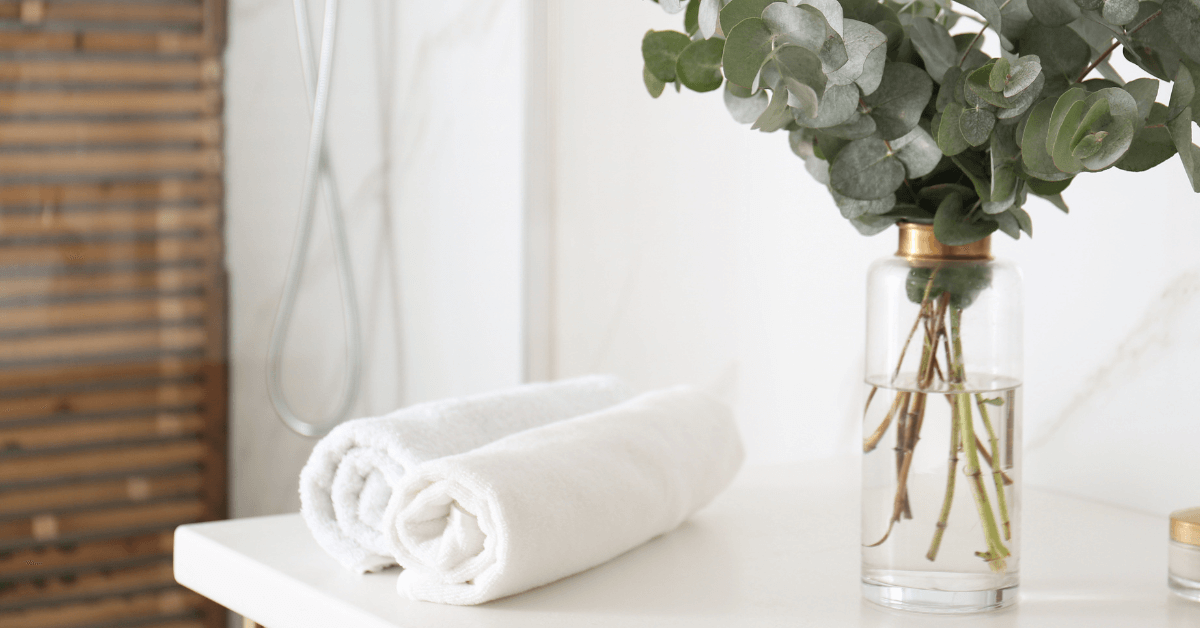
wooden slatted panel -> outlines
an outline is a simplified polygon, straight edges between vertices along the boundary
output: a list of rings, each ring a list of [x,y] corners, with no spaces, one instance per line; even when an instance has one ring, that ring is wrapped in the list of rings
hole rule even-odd
[[[0,581],[11,581],[23,577],[30,578],[75,571],[94,571],[106,565],[119,564],[142,564],[170,559],[173,548],[174,531],[165,530],[137,535],[114,538],[102,538],[73,542],[52,542],[47,544],[30,546],[0,552]]]
[[[125,597],[111,597],[51,607],[39,607],[0,613],[0,624],[8,628],[48,628],[105,622],[124,619],[137,619],[159,615],[175,615],[203,608],[204,598],[196,594],[176,589],[136,594]]]
[[[224,37],[224,0],[0,0],[0,626],[63,628],[127,625],[167,628],[216,628],[225,624],[224,610],[176,586],[170,563],[174,525],[225,516],[226,452],[225,278],[222,266],[222,52]]]

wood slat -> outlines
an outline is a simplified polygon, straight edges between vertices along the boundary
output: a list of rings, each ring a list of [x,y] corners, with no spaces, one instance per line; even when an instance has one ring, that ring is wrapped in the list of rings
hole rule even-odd
[[[116,413],[165,407],[176,408],[195,406],[205,399],[205,386],[201,383],[160,383],[149,381],[139,386],[96,390],[44,392],[25,396],[0,396],[0,429],[7,420],[47,417],[69,413]]]
[[[203,317],[208,309],[204,297],[167,297],[163,298],[147,298],[97,302],[72,303],[0,309],[0,332],[23,331],[46,331],[62,328],[74,328],[86,326],[162,322],[182,322]]]
[[[109,331],[12,338],[0,342],[0,362],[17,362],[59,359],[82,359],[99,357],[111,354],[131,354],[140,352],[202,350],[206,346],[207,334],[203,326],[195,327],[183,327],[122,331]]]
[[[202,35],[172,31],[144,33],[133,32],[59,31],[0,31],[0,51],[12,52],[83,53],[91,52],[116,53],[197,54],[211,51],[210,46]]]
[[[175,114],[214,115],[220,113],[223,101],[220,91],[214,88],[195,90],[128,91],[102,91],[52,92],[0,90],[0,115],[102,115]]]
[[[0,208],[7,206],[32,206],[145,202],[196,201],[212,202],[220,199],[223,193],[221,181],[215,177],[196,179],[166,179],[154,181],[114,182],[75,184],[34,185],[24,184],[0,186]]]
[[[172,231],[187,230],[215,230],[218,226],[219,208],[214,204],[199,208],[183,208],[169,207],[157,209],[124,208],[105,211],[43,211],[38,213],[0,214],[0,237],[18,237],[105,233]]]
[[[173,442],[144,444],[41,456],[23,456],[0,458],[0,482],[9,482],[84,476],[109,473],[127,473],[191,463],[198,463],[205,459],[207,449],[201,442],[186,440]]]
[[[0,4],[0,19],[22,20],[26,23],[65,22],[136,23],[171,23],[183,26],[199,26],[204,17],[202,4],[196,2],[182,3],[154,3],[120,2],[37,1],[3,0]],[[35,10],[27,6],[23,8],[22,4],[39,6]]]
[[[48,541],[63,537],[102,533],[131,528],[145,528],[201,519],[205,514],[205,504],[196,498],[191,500],[134,505],[124,505],[113,508],[55,514],[36,515],[30,518],[0,521],[0,540],[33,538],[39,541]]]
[[[160,238],[155,240],[141,241],[94,242],[78,242],[0,247],[0,274],[5,266],[30,267],[49,265],[78,266],[124,262],[170,262],[186,260],[203,260],[213,254],[213,243],[207,238],[194,239]]]
[[[215,118],[210,119],[118,122],[66,121],[42,122],[0,122],[0,146],[48,146],[85,144],[93,146],[118,144],[123,145],[163,143],[198,143],[209,147],[218,145],[222,137],[221,122]]]
[[[208,365],[201,360],[182,358],[166,357],[151,361],[134,363],[71,365],[59,365],[37,368],[28,368],[17,371],[0,370],[0,390],[10,394],[37,394],[47,388],[60,392],[79,390],[86,385],[137,382],[147,379],[204,376]]]
[[[59,485],[21,488],[0,489],[0,518],[17,513],[26,513],[38,511],[50,511],[119,502],[137,503],[156,498],[188,496],[198,494],[202,487],[202,477],[197,470],[193,469],[160,475],[135,475]],[[0,573],[3,573],[4,558],[0,555]]]
[[[201,611],[205,606],[205,598],[182,588],[173,588],[162,591],[127,596],[96,599],[83,602],[56,606],[31,608],[0,613],[0,624],[7,628],[63,628],[116,620],[138,620],[162,615],[175,616],[190,611]]]
[[[170,561],[158,564],[114,569],[110,571],[94,571],[30,581],[17,581],[0,591],[0,609],[19,603],[24,604],[35,602],[49,603],[57,599],[129,592],[174,585],[173,570]]]
[[[0,301],[36,297],[52,297],[72,295],[89,296],[152,290],[169,291],[194,290],[204,287],[210,271],[202,269],[166,269],[154,271],[122,271],[103,273],[91,273],[70,275],[58,274],[43,276],[8,278],[0,277]]]
[[[0,581],[10,580],[15,576],[29,577],[33,573],[61,572],[63,568],[79,570],[94,570],[102,564],[134,561],[147,562],[155,558],[170,559],[172,553],[174,535],[173,528],[159,532],[112,538],[95,539],[76,543],[49,542],[48,544],[7,551],[0,553]]]
[[[195,436],[201,433],[205,425],[203,417],[196,413],[162,413],[152,416],[142,416],[130,418],[97,419],[79,422],[47,424],[0,429],[0,449],[8,451],[34,451],[41,449],[168,437]]]
[[[222,171],[222,151],[210,148],[196,150],[159,150],[113,151],[101,150],[82,152],[44,152],[0,153],[0,176],[39,176],[46,177],[68,175],[139,174],[191,172],[214,175]]]
[[[221,80],[221,66],[216,59],[206,59],[199,62],[188,60],[131,61],[123,60],[0,60],[0,83],[45,84],[58,86],[74,84],[84,85],[107,84],[138,85],[187,84],[214,84]]]

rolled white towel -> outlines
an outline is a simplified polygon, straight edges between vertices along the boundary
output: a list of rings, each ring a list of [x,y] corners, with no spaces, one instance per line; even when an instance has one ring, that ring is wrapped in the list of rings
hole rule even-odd
[[[602,563],[678,526],[728,485],[743,461],[743,450],[732,414],[726,405],[691,388],[681,387],[642,395],[612,408],[512,435],[475,450],[425,463],[405,476],[396,489],[384,518],[388,540],[403,571],[398,578],[398,590],[412,599],[459,605],[479,604],[546,584]]]
[[[317,443],[300,476],[301,513],[319,545],[348,568],[357,572],[375,571],[396,564],[382,534],[381,518],[399,478],[423,462],[467,451],[517,432],[616,405],[633,395],[622,381],[612,376],[590,376],[560,382],[532,384],[474,396],[419,404],[379,417],[357,419],[338,426]]]

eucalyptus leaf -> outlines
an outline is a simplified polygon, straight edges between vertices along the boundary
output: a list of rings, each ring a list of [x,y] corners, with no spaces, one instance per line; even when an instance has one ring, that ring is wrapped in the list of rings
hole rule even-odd
[[[1167,106],[1154,102],[1151,112],[1144,123],[1144,127],[1135,134],[1132,144],[1127,152],[1115,165],[1119,169],[1135,172],[1148,170],[1164,162],[1176,154],[1177,150],[1167,126]]]
[[[1167,123],[1173,141],[1194,191],[1200,192],[1200,171],[1196,170],[1200,166],[1192,139],[1192,123],[1190,106],[1183,113]]]
[[[831,188],[831,194],[843,217],[849,219],[853,219],[865,215],[882,215],[887,213],[895,206],[896,200],[895,195],[891,194],[881,199],[867,200],[854,199],[840,194]]]
[[[855,110],[850,119],[841,124],[824,128],[827,133],[833,136],[847,140],[855,140],[877,135],[877,125],[874,119],[867,115],[862,114]]]
[[[775,89],[768,106],[754,122],[751,129],[766,132],[773,132],[786,127],[788,123],[792,121],[792,115],[788,109],[788,91],[783,89]]]
[[[971,181],[976,193],[982,202],[990,201],[990,167],[984,160],[983,154],[975,151],[967,151],[950,158]]]
[[[927,72],[935,81],[942,83],[946,73],[951,67],[956,67],[959,59],[959,54],[952,38],[944,26],[928,18],[919,17],[912,20],[908,28],[908,34],[912,41],[914,46],[924,62]]]
[[[736,88],[733,83],[727,81],[724,93],[724,102],[727,109],[736,121],[743,124],[750,124],[756,121],[768,107],[770,99],[764,89],[747,97],[741,97],[735,93]]]
[[[905,135],[891,142],[891,146],[898,159],[903,163],[909,179],[916,179],[925,176],[933,171],[941,161],[943,154],[930,134],[919,125]]]
[[[956,101],[955,93],[962,74],[962,69],[956,66],[950,68],[945,74],[937,95],[935,106],[938,111],[943,110],[950,103]]]
[[[785,77],[784,84],[788,93],[787,104],[791,111],[793,121],[797,118],[813,118],[817,115],[819,104],[819,97],[813,88],[790,77]]]
[[[865,214],[849,221],[861,235],[868,236],[876,235],[885,231],[898,221],[896,217]]]
[[[1065,25],[1079,18],[1081,14],[1079,6],[1075,4],[1074,0],[1028,0],[1028,7],[1033,16],[1043,25],[1053,27]]]
[[[1162,4],[1162,20],[1166,30],[1175,44],[1191,61],[1200,63],[1200,0],[1164,0]]]
[[[1003,25],[1002,14],[999,5],[993,0],[957,0],[962,4],[970,8],[983,17],[991,28],[997,33],[1003,33]]]
[[[1053,143],[1049,148],[1056,168],[1063,172],[1075,174],[1084,169],[1082,161],[1073,155],[1074,143],[1073,139],[1088,109],[1083,99],[1067,101],[1059,117],[1060,107],[1064,105],[1064,101],[1061,97],[1055,109],[1051,124]],[[1054,121],[1058,121],[1058,128],[1054,126]]]
[[[1030,24],[1019,43],[1022,55],[1035,55],[1039,58],[1048,83],[1058,82],[1065,89],[1091,61],[1091,51],[1087,43],[1071,29],[1066,27],[1048,27],[1040,23],[1035,22]]]
[[[1023,92],[1034,84],[1041,72],[1041,59],[1035,55],[1023,55],[1009,69],[1003,81],[1003,88],[1000,90],[1006,98],[1011,98]]]
[[[657,0],[660,6],[669,14],[674,14],[684,10],[684,4],[682,0]]]
[[[684,24],[686,33],[690,36],[695,36],[699,30],[698,17],[699,7],[702,0],[689,0],[685,12]]]
[[[1053,112],[1057,105],[1057,99],[1045,99],[1035,106],[1030,112],[1026,122],[1021,141],[1023,165],[1026,171],[1039,179],[1047,181],[1058,181],[1069,179],[1071,175],[1062,172],[1054,164],[1049,148],[1053,146],[1049,132]]]
[[[847,62],[835,71],[827,73],[829,83],[842,85],[854,83],[859,85],[864,94],[869,94],[876,90],[882,78],[887,54],[887,37],[873,26],[855,20],[845,19],[843,24],[844,30],[844,43],[847,55]]]
[[[884,141],[876,137],[869,137],[853,141],[843,149],[832,163],[830,173],[831,187],[841,195],[860,200],[872,200],[884,198],[894,192],[902,183],[905,177],[905,169],[903,164],[892,152]]]
[[[721,72],[722,57],[725,40],[718,38],[697,40],[690,43],[679,55],[676,66],[676,73],[678,78],[683,85],[697,92],[705,92],[712,91],[720,87],[725,80]]]
[[[717,33],[719,22],[719,18],[721,7],[721,0],[699,0],[700,4],[698,10],[697,20],[699,31],[705,39],[711,38]]]
[[[1039,179],[1027,179],[1026,184],[1031,191],[1038,195],[1045,196],[1050,196],[1060,194],[1069,186],[1073,179],[1066,179],[1059,181],[1043,181]]]
[[[772,50],[773,45],[772,34],[763,21],[758,18],[744,19],[728,33],[722,56],[723,69],[727,79],[745,88],[751,88],[754,84],[759,72]]]
[[[826,79],[822,69],[822,62],[815,53],[802,47],[796,46],[785,46],[775,50],[767,61],[767,66],[773,68],[779,75],[783,79],[806,85],[811,89],[814,104],[818,94],[824,93],[826,86]]]
[[[875,91],[863,97],[869,114],[875,121],[884,140],[890,140],[903,136],[915,127],[932,96],[933,90],[933,83],[928,74],[915,66],[904,63],[889,63],[885,68],[883,80]]]
[[[1190,107],[1196,98],[1196,85],[1190,72],[1186,67],[1181,66],[1175,77],[1169,103],[1168,119],[1173,119],[1180,115],[1184,109]]]
[[[1020,239],[1020,225],[1015,216],[1008,210],[992,215],[992,219],[996,221],[999,230],[1015,240]]]
[[[1133,21],[1137,14],[1139,9],[1139,4],[1138,0],[1104,0],[1102,11],[1103,18],[1108,22],[1115,25],[1126,25]]]
[[[789,45],[802,47],[816,54],[822,62],[823,71],[827,72],[835,70],[847,62],[847,53],[842,39],[818,10],[812,6],[794,7],[782,2],[776,2],[764,8],[761,18],[771,32],[778,45]]]
[[[733,29],[746,19],[759,19],[765,8],[777,0],[731,0],[720,11],[719,20],[722,30],[728,36],[732,34]]]
[[[1159,81],[1154,79],[1146,78],[1140,78],[1126,84],[1123,89],[1133,97],[1137,104],[1139,125],[1144,124],[1150,114],[1152,105],[1155,104],[1155,100],[1159,91]]]
[[[977,108],[964,109],[959,119],[959,125],[963,137],[971,146],[981,146],[988,142],[996,122],[996,116],[988,110]]]
[[[1020,207],[1015,207],[1009,210],[1009,213],[1016,217],[1022,231],[1031,237],[1033,236],[1032,230],[1033,228],[1031,218],[1027,211]]]
[[[1037,196],[1046,200],[1065,213],[1069,213],[1069,208],[1065,201],[1060,194],[1050,195],[1042,195],[1038,194]]]
[[[836,0],[788,0],[792,6],[812,6],[822,14],[839,36],[844,36],[843,22],[844,18],[844,13],[842,5]]]
[[[960,120],[964,110],[962,106],[957,103],[950,103],[942,113],[938,128],[937,141],[941,151],[945,154],[951,156],[956,155],[966,150],[971,146],[961,131]]]
[[[985,238],[997,229],[998,225],[994,220],[984,219],[974,221],[970,220],[961,196],[956,193],[952,193],[945,198],[938,207],[934,220],[934,234],[938,241],[950,246],[958,246],[968,244]]]
[[[644,66],[643,71],[643,80],[649,94],[654,98],[658,98],[663,92],[665,87],[665,83],[657,78],[649,69]]]
[[[859,101],[859,88],[855,85],[835,85],[831,84],[826,86],[825,92],[821,97],[816,116],[800,115],[795,115],[796,122],[803,126],[814,128],[825,128],[840,125],[850,120],[856,114]]]
[[[679,54],[692,42],[686,34],[675,31],[648,31],[643,39],[642,50],[645,66],[656,78],[665,83],[674,82],[676,78],[676,64]]]
[[[1142,1],[1139,6],[1139,12],[1132,22],[1136,26],[1141,26],[1140,30],[1130,33],[1131,47],[1123,47],[1123,54],[1131,61],[1135,63],[1157,78],[1169,81],[1173,79],[1185,54],[1167,30],[1163,4],[1158,2]]]

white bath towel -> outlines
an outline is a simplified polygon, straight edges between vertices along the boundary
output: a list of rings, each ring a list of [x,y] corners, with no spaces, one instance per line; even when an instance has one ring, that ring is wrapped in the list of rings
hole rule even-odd
[[[515,434],[473,451],[425,463],[402,478],[385,515],[388,539],[403,570],[398,579],[398,591],[413,599],[461,605],[476,604],[515,594],[596,566],[674,528],[727,487],[743,460],[743,451],[731,411],[722,403],[693,389],[682,387],[643,395],[609,409]]]
[[[400,477],[423,462],[468,451],[516,432],[581,415],[618,404],[633,395],[626,385],[613,376],[592,376],[552,383],[532,384],[480,395],[419,404],[379,417],[357,419],[338,426],[317,443],[300,476],[301,513],[320,546],[352,571],[361,572],[374,571],[396,564],[382,534],[382,516]]]

